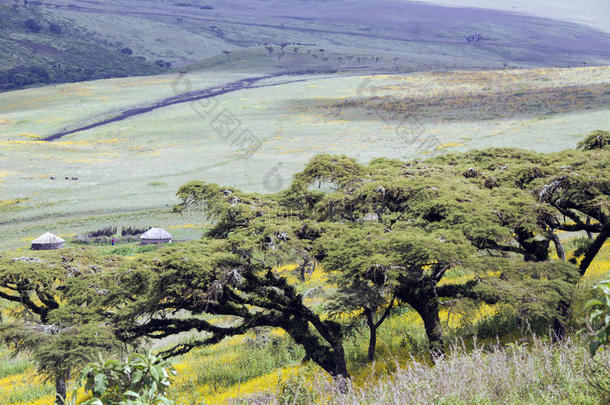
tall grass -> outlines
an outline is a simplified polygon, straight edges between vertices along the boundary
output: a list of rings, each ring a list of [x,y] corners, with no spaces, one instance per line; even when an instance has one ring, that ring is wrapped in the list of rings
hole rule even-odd
[[[593,388],[591,381],[610,389],[610,351],[601,352],[595,360],[591,359],[582,343],[569,340],[556,344],[534,337],[530,344],[516,344],[488,346],[479,345],[473,350],[467,350],[463,345],[455,345],[448,354],[434,365],[416,361],[404,366],[398,366],[397,371],[389,377],[385,376],[377,382],[360,388],[354,388],[347,394],[338,393],[330,383],[298,390],[299,396],[292,395],[284,387],[269,403],[282,403],[375,404],[607,404],[609,390],[604,393]],[[296,380],[290,385],[296,389],[305,385]]]

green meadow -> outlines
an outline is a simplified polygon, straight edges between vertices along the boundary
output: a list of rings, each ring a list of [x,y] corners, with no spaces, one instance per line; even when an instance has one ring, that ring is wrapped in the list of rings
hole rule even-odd
[[[367,76],[344,74],[282,76],[263,80],[248,88],[199,101],[177,104],[46,142],[39,140],[55,133],[108,119],[127,109],[146,106],[181,93],[209,88],[249,77],[266,76],[250,73],[192,72],[161,76],[104,80],[0,93],[0,246],[13,249],[27,247],[30,240],[47,230],[67,237],[102,227],[129,225],[174,227],[175,239],[197,238],[200,233],[190,226],[203,222],[200,214],[181,216],[172,213],[177,187],[195,178],[234,186],[245,190],[275,192],[286,186],[292,175],[317,153],[348,154],[365,163],[375,157],[421,158],[449,151],[463,151],[494,146],[512,146],[541,151],[553,151],[573,147],[591,130],[610,128],[610,87],[607,66],[566,69],[436,72]],[[246,129],[260,141],[260,147],[245,153],[234,140]],[[218,122],[220,113],[233,117],[235,132],[230,137]]]

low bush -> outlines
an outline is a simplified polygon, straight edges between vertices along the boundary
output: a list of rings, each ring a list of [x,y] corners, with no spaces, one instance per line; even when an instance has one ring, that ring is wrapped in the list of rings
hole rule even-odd
[[[88,233],[87,236],[91,238],[102,236],[107,236],[109,237],[115,235],[117,232],[117,227],[105,227],[107,228],[103,228]]]
[[[121,230],[121,235],[124,236],[131,236],[140,235],[144,233],[150,229],[150,227],[139,228],[130,226],[128,227],[123,227]]]
[[[33,19],[28,19],[24,21],[24,26],[26,30],[33,33],[37,33],[41,32],[42,28],[41,24],[37,21]]]

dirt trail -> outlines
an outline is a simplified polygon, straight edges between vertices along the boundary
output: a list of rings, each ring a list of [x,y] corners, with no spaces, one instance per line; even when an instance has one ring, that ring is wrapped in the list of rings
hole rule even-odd
[[[88,124],[74,128],[63,130],[40,140],[50,142],[56,140],[68,135],[124,120],[131,117],[148,113],[155,110],[173,105],[196,101],[250,88],[258,88],[275,86],[306,81],[308,79],[302,78],[287,80],[275,83],[256,85],[255,84],[264,80],[284,76],[295,76],[308,74],[321,73],[319,72],[297,72],[295,73],[280,73],[244,79],[195,91],[184,93],[155,102],[150,104],[132,108],[122,111],[111,117]],[[181,76],[177,76],[178,81]]]

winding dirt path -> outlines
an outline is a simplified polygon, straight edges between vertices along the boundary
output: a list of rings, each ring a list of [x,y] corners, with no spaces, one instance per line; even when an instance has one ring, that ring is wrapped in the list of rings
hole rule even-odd
[[[204,99],[242,90],[256,88],[270,87],[300,82],[306,81],[309,79],[303,78],[288,80],[275,83],[256,85],[255,84],[264,80],[284,76],[295,76],[309,74],[324,73],[322,72],[295,72],[293,73],[279,73],[250,78],[246,78],[236,81],[199,90],[176,95],[150,104],[132,108],[122,111],[111,117],[88,124],[74,128],[65,129],[59,132],[53,134],[40,140],[49,142],[57,140],[68,135],[102,126],[112,123],[122,121],[131,117],[145,114],[155,110],[170,106]],[[182,76],[177,76],[178,80]]]

